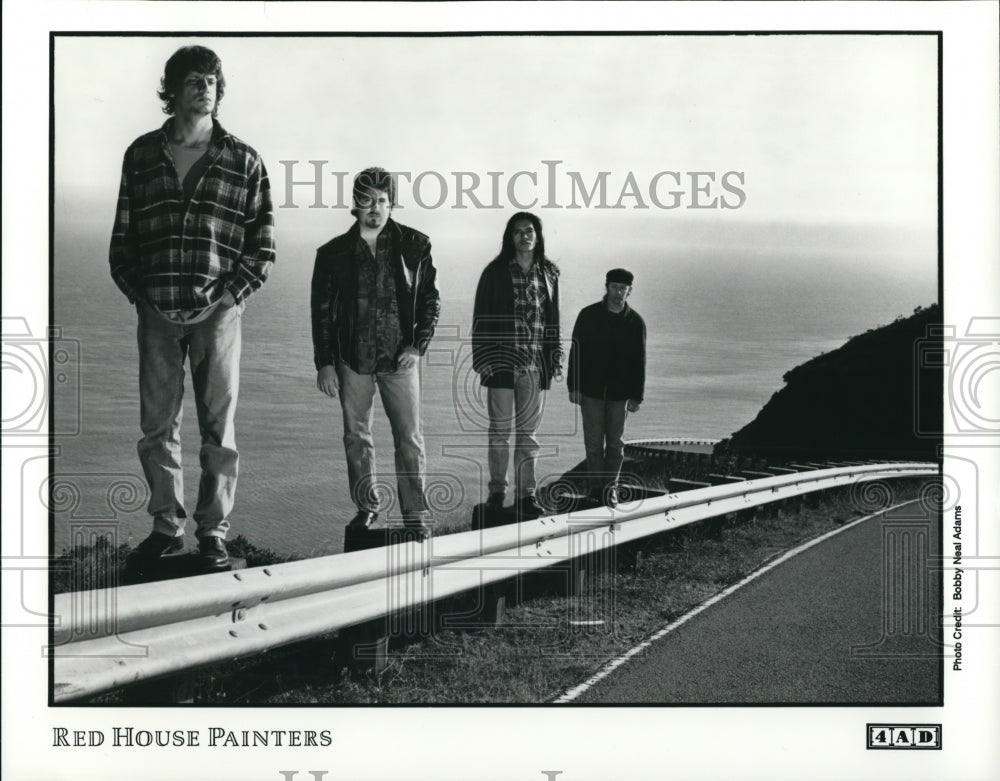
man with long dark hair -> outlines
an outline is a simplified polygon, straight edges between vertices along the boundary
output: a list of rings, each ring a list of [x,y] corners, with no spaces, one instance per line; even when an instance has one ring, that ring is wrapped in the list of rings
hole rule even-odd
[[[398,493],[403,525],[424,538],[430,533],[425,492],[425,452],[421,426],[419,360],[429,346],[441,308],[429,237],[390,218],[395,203],[395,181],[387,170],[373,166],[356,175],[353,190],[355,225],[318,249],[311,287],[312,330],[318,389],[330,397],[340,396],[350,491],[358,510],[348,527],[354,530],[368,529],[377,519],[380,505],[372,431],[374,394],[376,385],[393,432]]]
[[[248,297],[264,284],[274,260],[273,213],[267,172],[257,152],[223,128],[215,118],[226,86],[219,57],[207,47],[192,46],[180,48],[167,60],[159,94],[169,118],[159,129],[137,138],[125,153],[110,252],[111,275],[121,290],[137,308],[141,430],[138,454],[150,488],[149,511],[153,519],[153,532],[136,547],[133,562],[149,561],[183,549],[185,511],[180,437],[185,361],[189,361],[201,439],[201,475],[194,517],[202,562],[207,568],[223,569],[229,565],[225,542],[237,481],[239,456],[235,445],[234,420],[238,393],[242,314]]]
[[[489,480],[487,509],[493,512],[502,508],[508,484],[509,442],[512,423],[515,432],[514,477],[517,510],[522,518],[536,517],[543,512],[535,497],[536,481],[535,471],[539,448],[536,434],[542,411],[542,393],[550,388],[553,378],[561,375],[561,358],[559,316],[559,269],[546,257],[541,220],[533,214],[519,211],[506,223],[499,255],[485,267],[478,284],[473,315],[473,366],[487,392],[489,420]]]

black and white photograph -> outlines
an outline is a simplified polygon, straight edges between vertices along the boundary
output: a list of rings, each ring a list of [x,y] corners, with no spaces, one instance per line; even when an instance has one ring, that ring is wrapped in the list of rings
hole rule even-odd
[[[997,769],[996,626],[998,383],[999,378],[997,3],[264,3],[14,3],[4,6],[4,776],[12,778],[508,779],[703,778],[992,778]]]

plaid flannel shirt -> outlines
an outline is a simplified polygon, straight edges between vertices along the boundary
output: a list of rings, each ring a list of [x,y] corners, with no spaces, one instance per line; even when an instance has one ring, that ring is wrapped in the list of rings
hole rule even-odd
[[[528,271],[523,271],[515,258],[510,260],[510,270],[514,293],[514,342],[520,365],[524,369],[542,369],[542,342],[545,337],[545,318],[543,308],[546,298],[546,286],[542,271],[537,262],[533,262]]]
[[[111,276],[131,302],[143,297],[162,312],[199,311],[219,301],[227,289],[238,304],[264,283],[275,257],[272,202],[266,169],[257,152],[215,122],[207,156],[207,168],[190,201],[186,201],[169,148],[168,134],[172,118],[159,129],[138,138],[125,152],[110,254]]]

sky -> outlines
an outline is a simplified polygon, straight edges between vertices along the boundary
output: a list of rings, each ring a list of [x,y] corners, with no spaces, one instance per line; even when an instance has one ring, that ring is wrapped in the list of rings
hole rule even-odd
[[[401,173],[398,217],[435,236],[446,232],[476,252],[497,246],[504,219],[518,206],[532,206],[553,230],[567,235],[567,255],[611,236],[631,242],[699,246],[714,242],[753,250],[794,243],[852,250],[878,248],[933,276],[936,256],[937,42],[934,36],[904,35],[520,36],[458,37],[58,37],[55,44],[56,227],[88,225],[107,233],[123,152],[130,141],[164,121],[156,93],[164,61],[178,46],[198,42],[220,54],[228,85],[218,115],[227,128],[259,150],[268,168],[278,211],[279,240],[313,248],[351,223],[345,208],[332,208],[356,172],[373,163]],[[324,209],[309,209],[316,199],[315,186],[290,184],[314,179],[312,160],[321,161]],[[472,192],[487,209],[457,192],[455,172],[463,172],[463,184],[480,183]],[[605,176],[607,198],[584,196]]]

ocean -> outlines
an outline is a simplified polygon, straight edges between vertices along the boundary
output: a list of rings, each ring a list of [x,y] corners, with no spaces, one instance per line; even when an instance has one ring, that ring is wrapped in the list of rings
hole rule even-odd
[[[901,266],[899,257],[791,246],[780,251],[709,247],[651,249],[649,242],[619,238],[614,250],[554,233],[547,236],[549,254],[561,264],[562,332],[567,342],[578,310],[601,297],[605,270],[626,265],[637,277],[630,304],[644,317],[648,329],[646,399],[640,411],[629,418],[626,437],[726,437],[753,419],[792,367],[937,298],[934,262]],[[345,524],[355,512],[348,499],[339,404],[316,390],[310,333],[309,285],[314,249],[326,238],[317,235],[279,239],[279,259],[267,284],[249,302],[243,318],[243,349],[237,433],[241,469],[231,531],[283,555],[306,556],[340,552]],[[54,549],[58,552],[95,529],[112,530],[120,541],[138,542],[150,531],[136,446],[139,435],[135,314],[109,277],[106,255],[108,226],[64,225],[56,233],[53,322],[70,349],[69,383],[56,384],[53,399],[57,432],[79,431],[56,439],[55,486],[72,487],[55,502]],[[468,527],[472,506],[486,496],[485,398],[471,372],[468,339],[474,291],[480,270],[496,251],[500,234],[457,251],[435,242],[443,309],[436,336],[421,368],[429,498],[437,522],[454,531]],[[557,383],[546,397],[541,430],[540,479],[553,479],[584,458],[578,410],[569,403],[564,383]],[[183,432],[188,511],[192,511],[198,479],[198,425],[188,383]],[[381,476],[392,482],[392,434],[376,401],[375,440]]]

